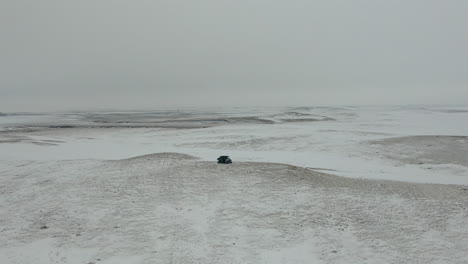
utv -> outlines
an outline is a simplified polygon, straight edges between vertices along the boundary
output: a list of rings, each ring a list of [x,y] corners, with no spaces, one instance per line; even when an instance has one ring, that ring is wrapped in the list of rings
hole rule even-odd
[[[230,156],[221,156],[217,159],[219,164],[231,164],[232,162],[232,160],[228,157]]]

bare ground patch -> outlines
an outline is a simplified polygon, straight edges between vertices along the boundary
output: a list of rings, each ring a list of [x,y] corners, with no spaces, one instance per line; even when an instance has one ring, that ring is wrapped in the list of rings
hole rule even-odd
[[[456,136],[432,135],[430,136],[411,136],[391,138],[369,142],[370,144],[382,149],[383,155],[392,159],[411,164],[423,164],[427,163],[432,164],[454,164],[468,167],[468,137],[464,136]]]

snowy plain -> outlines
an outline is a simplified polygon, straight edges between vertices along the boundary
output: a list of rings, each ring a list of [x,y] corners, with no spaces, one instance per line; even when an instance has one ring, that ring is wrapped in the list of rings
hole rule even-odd
[[[0,160],[51,160],[74,159],[122,159],[142,155],[163,152],[176,152],[195,156],[208,161],[224,154],[229,155],[237,161],[255,161],[284,163],[304,167],[332,170],[334,174],[346,177],[397,180],[413,182],[468,185],[467,152],[468,138],[468,107],[357,107],[337,108],[319,107],[315,108],[220,109],[148,112],[57,113],[12,115],[0,117],[0,129],[5,132],[1,138]],[[435,157],[431,159],[417,158],[427,152],[438,150],[440,155],[454,155],[466,158],[462,163],[441,162]],[[410,136],[404,144],[379,142],[383,140]],[[451,149],[443,150],[447,143],[459,144],[461,153],[450,153]],[[429,143],[412,140],[412,136],[426,136]],[[432,136],[443,136],[446,142],[436,142]],[[403,156],[415,157],[415,162],[407,162]],[[66,127],[61,129],[50,127]]]
[[[114,111],[51,113],[0,113],[0,263],[321,263],[468,263],[468,171],[468,107],[419,106],[415,107],[335,107],[196,109],[149,111]],[[235,164],[228,166],[218,165],[214,162],[219,155],[230,155]]]

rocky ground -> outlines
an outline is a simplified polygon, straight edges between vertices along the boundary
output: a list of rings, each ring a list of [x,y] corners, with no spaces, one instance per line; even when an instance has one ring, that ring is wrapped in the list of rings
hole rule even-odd
[[[181,154],[165,153],[118,160],[0,161],[0,263],[257,263],[468,263],[468,187],[459,185],[424,184],[345,178],[284,164],[243,162],[230,165],[220,165]]]

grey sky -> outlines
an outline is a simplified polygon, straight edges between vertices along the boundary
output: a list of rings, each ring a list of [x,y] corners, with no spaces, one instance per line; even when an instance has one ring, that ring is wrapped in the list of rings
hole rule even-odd
[[[464,104],[468,99],[468,0],[298,0],[294,1],[264,0],[204,0],[196,1],[164,0],[83,0],[77,1],[55,0],[0,0],[0,111],[88,108],[147,108],[192,106],[249,105],[399,104],[420,103]]]

